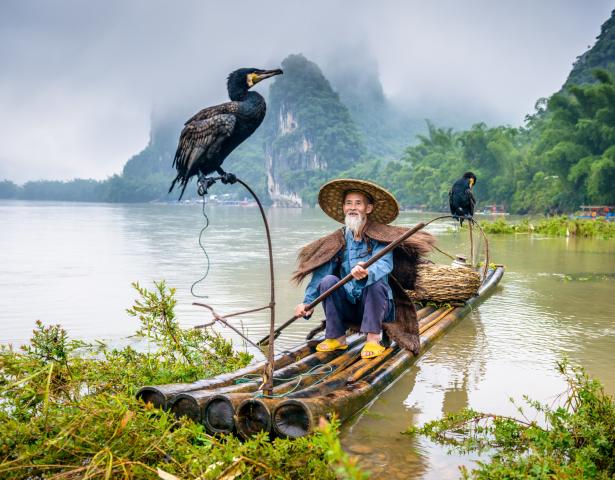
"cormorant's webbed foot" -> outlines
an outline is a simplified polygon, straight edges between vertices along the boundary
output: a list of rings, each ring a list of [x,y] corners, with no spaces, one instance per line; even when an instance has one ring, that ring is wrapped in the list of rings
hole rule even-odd
[[[237,182],[237,176],[231,173],[224,172],[221,176],[221,182],[224,184],[233,184]]]
[[[212,177],[207,177],[203,175],[199,175],[198,182],[197,181],[198,187],[198,188],[197,192],[199,196],[203,196],[207,194],[209,189],[212,185],[216,183],[216,178]]]

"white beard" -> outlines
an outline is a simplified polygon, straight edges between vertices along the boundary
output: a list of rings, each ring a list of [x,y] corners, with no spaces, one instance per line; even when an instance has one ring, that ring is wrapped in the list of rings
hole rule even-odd
[[[355,237],[359,235],[365,223],[365,216],[359,215],[345,215],[345,224],[348,229],[352,232]]]

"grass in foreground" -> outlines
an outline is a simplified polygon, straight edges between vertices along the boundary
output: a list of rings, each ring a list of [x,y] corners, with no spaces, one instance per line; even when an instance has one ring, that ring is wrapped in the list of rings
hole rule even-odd
[[[19,351],[6,346],[0,347],[0,479],[117,479],[162,478],[166,479],[305,478],[365,478],[341,449],[335,425],[324,423],[316,434],[294,441],[278,439],[272,442],[263,434],[242,443],[234,437],[211,437],[201,426],[151,407],[133,398],[140,385],[191,381],[242,367],[250,361],[250,355],[234,352],[231,344],[217,334],[204,330],[181,330],[174,314],[174,292],[161,281],[153,292],[134,284],[140,298],[128,312],[140,319],[141,327],[136,335],[148,341],[148,352],[140,352],[130,347],[113,349],[102,343],[88,344],[71,340],[60,326],[44,326],[39,321],[30,342]]]
[[[615,222],[610,222],[600,219],[593,220],[577,219],[571,219],[564,216],[547,218],[533,222],[527,220],[523,220],[519,223],[509,223],[502,219],[498,219],[492,222],[486,221],[481,221],[480,224],[486,234],[535,233],[554,236],[568,236],[588,238],[597,238],[608,239],[615,238]]]
[[[572,367],[565,361],[558,364],[559,372],[565,376],[568,387],[560,407],[553,407],[525,398],[527,405],[542,417],[543,422],[528,419],[522,407],[517,408],[521,418],[514,418],[465,410],[408,430],[412,434],[420,434],[461,453],[477,452],[491,454],[491,460],[477,463],[478,467],[471,471],[461,467],[462,478],[483,479],[610,479],[615,478],[615,401],[605,393],[601,384],[587,375],[582,369]]]

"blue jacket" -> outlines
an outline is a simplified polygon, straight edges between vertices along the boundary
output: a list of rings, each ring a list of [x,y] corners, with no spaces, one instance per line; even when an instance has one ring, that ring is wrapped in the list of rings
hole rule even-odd
[[[349,274],[354,266],[361,262],[365,262],[385,247],[385,244],[374,240],[355,240],[349,229],[345,229],[345,239],[346,247],[330,260],[314,270],[312,277],[306,289],[303,304],[309,304],[318,297],[318,285],[326,275],[335,275],[341,278]],[[393,294],[388,282],[388,275],[393,271],[393,253],[389,252],[382,258],[368,268],[368,277],[361,280],[352,280],[343,286],[348,301],[354,304],[361,296],[364,288],[382,279],[386,283],[389,301],[393,306]],[[389,317],[394,319],[391,307]]]

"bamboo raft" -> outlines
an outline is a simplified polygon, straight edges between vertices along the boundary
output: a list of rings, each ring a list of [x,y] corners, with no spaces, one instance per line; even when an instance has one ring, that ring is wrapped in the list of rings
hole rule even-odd
[[[417,358],[393,344],[380,356],[370,360],[361,359],[360,353],[364,340],[362,334],[348,337],[349,348],[345,351],[315,352],[315,346],[320,340],[313,340],[277,355],[274,362],[274,386],[272,395],[264,396],[259,389],[265,362],[256,363],[235,372],[187,384],[175,384],[143,387],[137,393],[137,397],[159,408],[170,410],[178,416],[185,416],[203,424],[210,434],[236,433],[246,438],[261,431],[280,436],[296,438],[311,433],[318,425],[320,418],[330,419],[334,414],[342,423],[364,407],[398,379]],[[460,306],[446,305],[437,308],[430,306],[419,309],[420,355],[430,347],[436,339],[464,317],[495,289],[505,271],[501,265],[489,270],[476,295]]]

